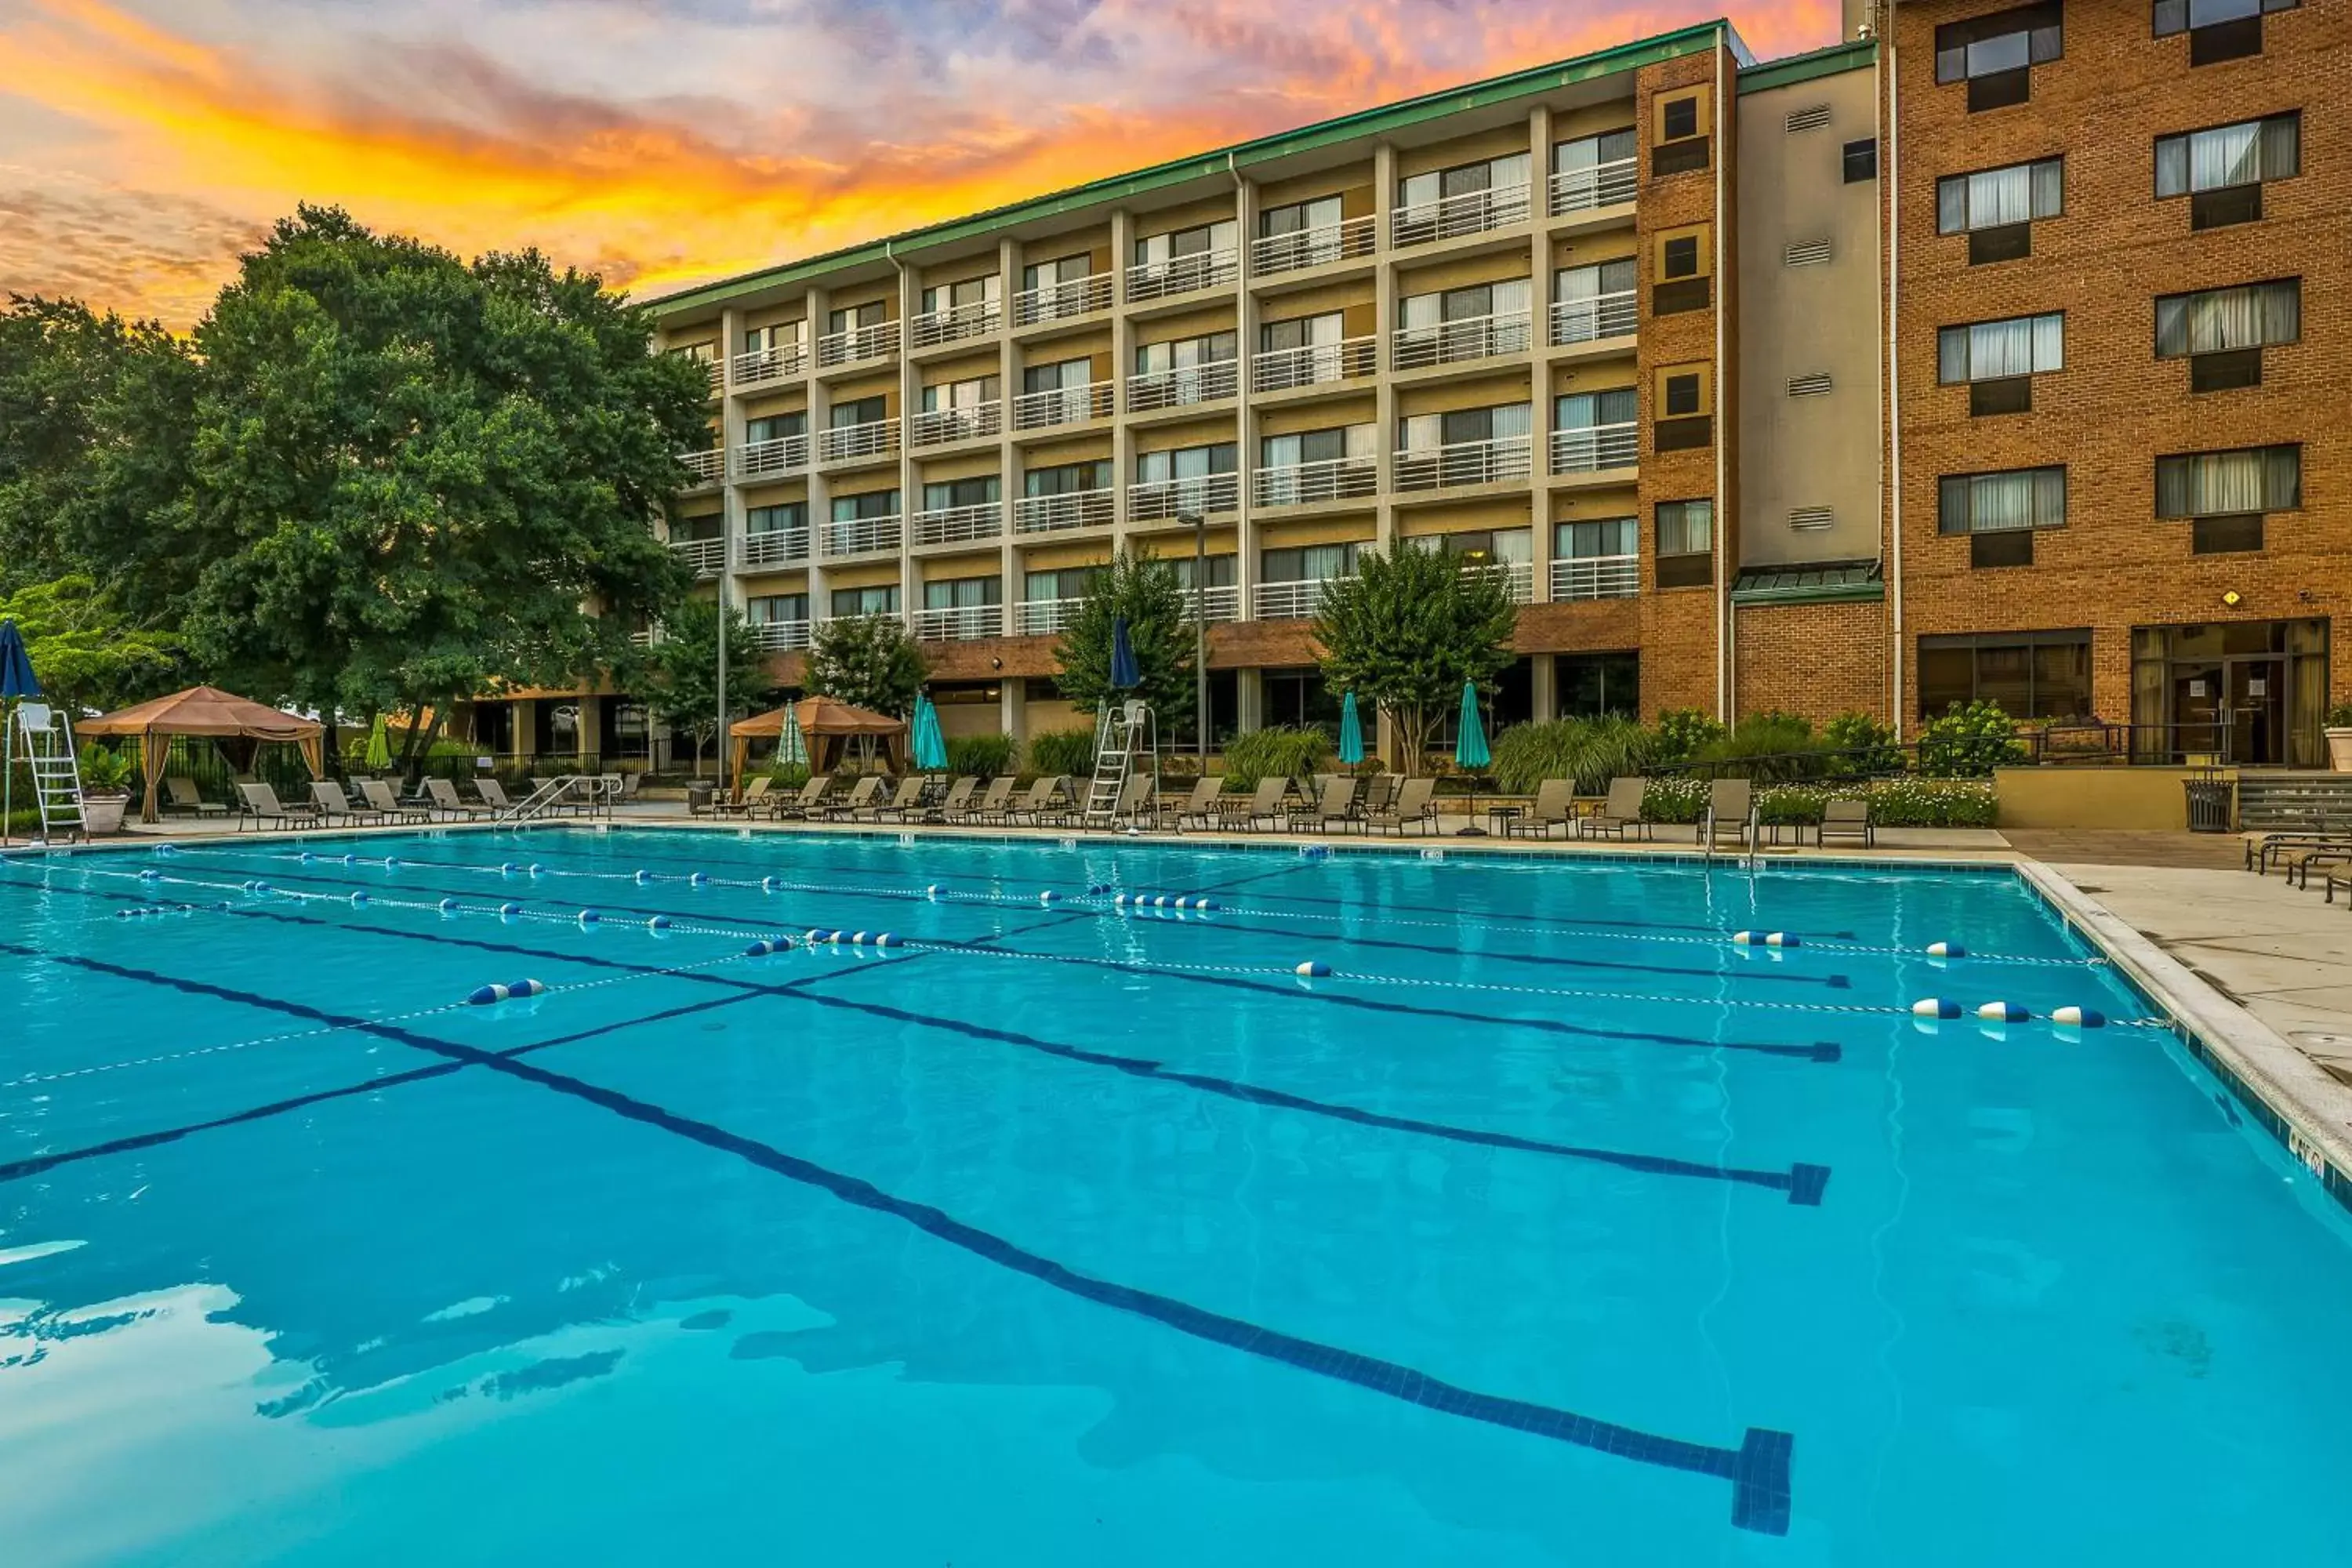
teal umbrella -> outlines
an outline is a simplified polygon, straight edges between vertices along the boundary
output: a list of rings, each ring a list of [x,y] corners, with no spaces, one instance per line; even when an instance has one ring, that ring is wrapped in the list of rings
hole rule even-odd
[[[948,766],[947,751],[936,710],[926,693],[919,693],[914,718],[912,743],[915,765],[922,771],[942,771]]]
[[[1483,726],[1475,682],[1465,680],[1462,697],[1459,722],[1459,736],[1455,752],[1455,763],[1466,769],[1483,768],[1491,762],[1491,754]]]
[[[1361,763],[1365,755],[1361,725],[1356,695],[1350,690],[1344,697],[1340,719],[1338,758],[1342,764],[1352,767]]]

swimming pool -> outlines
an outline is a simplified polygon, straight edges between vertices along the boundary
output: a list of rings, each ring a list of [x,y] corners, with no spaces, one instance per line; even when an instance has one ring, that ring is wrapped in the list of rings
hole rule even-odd
[[[10,863],[0,873],[0,968],[17,995],[0,1066],[0,1512],[28,1564],[782,1560],[814,1563],[2209,1563],[2264,1551],[2319,1562],[2339,1551],[2352,1235],[2315,1181],[2251,1127],[2135,994],[2008,871],[1452,858],[1134,845],[565,829],[190,846]],[[1915,1019],[1920,997],[2015,1003],[2035,1022]],[[2071,1004],[2111,1020],[2079,1031],[2041,1021]]]

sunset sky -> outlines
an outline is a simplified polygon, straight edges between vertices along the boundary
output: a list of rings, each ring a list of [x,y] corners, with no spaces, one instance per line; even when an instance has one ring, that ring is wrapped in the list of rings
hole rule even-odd
[[[644,295],[861,239],[1189,153],[1726,14],[1720,0],[0,0],[0,291],[62,293],[186,328],[270,221],[301,200],[341,204],[370,225],[415,233],[464,253],[533,245]],[[1838,0],[1756,0],[1728,12],[1753,50],[1768,58],[1834,41]]]

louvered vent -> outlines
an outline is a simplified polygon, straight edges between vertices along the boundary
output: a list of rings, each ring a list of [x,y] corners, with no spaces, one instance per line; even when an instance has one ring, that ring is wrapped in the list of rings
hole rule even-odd
[[[1790,378],[1787,384],[1788,396],[1798,397],[1827,395],[1832,389],[1832,378],[1827,373],[1814,373]]]
[[[1793,509],[1788,517],[1791,530],[1802,531],[1815,531],[1830,529],[1833,523],[1833,509],[1827,506],[1811,506]]]
[[[1822,264],[1831,260],[1832,244],[1828,237],[1789,242],[1784,250],[1784,263],[1790,267]]]
[[[1827,103],[1821,103],[1791,110],[1786,115],[1785,123],[1787,132],[1792,133],[1819,130],[1827,126],[1831,118],[1831,108]]]

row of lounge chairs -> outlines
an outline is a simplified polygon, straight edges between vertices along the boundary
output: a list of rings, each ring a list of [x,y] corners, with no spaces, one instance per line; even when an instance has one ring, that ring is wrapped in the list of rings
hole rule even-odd
[[[1645,814],[1649,780],[1639,776],[1613,778],[1603,799],[1590,811],[1581,809],[1570,780],[1542,780],[1531,806],[1504,820],[1507,835],[1548,838],[1556,828],[1568,837],[1627,839],[1654,837]],[[1699,843],[1711,847],[1726,843],[1750,847],[1759,842],[1762,830],[1751,780],[1718,779],[1710,782],[1708,799],[1697,826]],[[1866,797],[1829,798],[1816,832],[1823,846],[1839,839],[1874,847],[1875,828]]]
[[[416,825],[433,822],[495,818],[512,813],[520,804],[493,778],[470,779],[477,799],[465,801],[451,780],[425,778],[417,794],[403,800],[389,781],[372,779],[352,781],[360,796],[354,801],[343,784],[331,780],[312,781],[308,801],[282,802],[269,784],[247,778],[236,780],[238,827]],[[604,775],[542,807],[552,815],[602,815],[632,792],[621,775]],[[204,800],[190,779],[166,778],[164,810],[171,814],[205,818],[227,816],[229,807]]]
[[[1333,776],[1305,788],[1287,778],[1266,778],[1246,794],[1225,794],[1220,777],[1202,777],[1182,795],[1159,798],[1150,774],[1130,774],[1110,809],[1089,812],[1068,774],[1040,777],[1024,787],[1008,774],[985,781],[968,775],[943,782],[917,774],[892,784],[876,774],[859,778],[842,794],[831,775],[814,776],[796,792],[780,795],[767,778],[751,779],[740,800],[714,802],[713,815],[808,822],[934,823],[962,826],[1152,827],[1172,829],[1424,831],[1434,830],[1433,780]]]
[[[2280,870],[2289,886],[2307,889],[2315,873],[2321,878],[2326,901],[2333,903],[2339,889],[2346,891],[2347,904],[2352,906],[2352,826],[2332,828],[2322,816],[2306,828],[2273,832],[2248,837],[2245,842],[2245,868],[2262,876]]]

